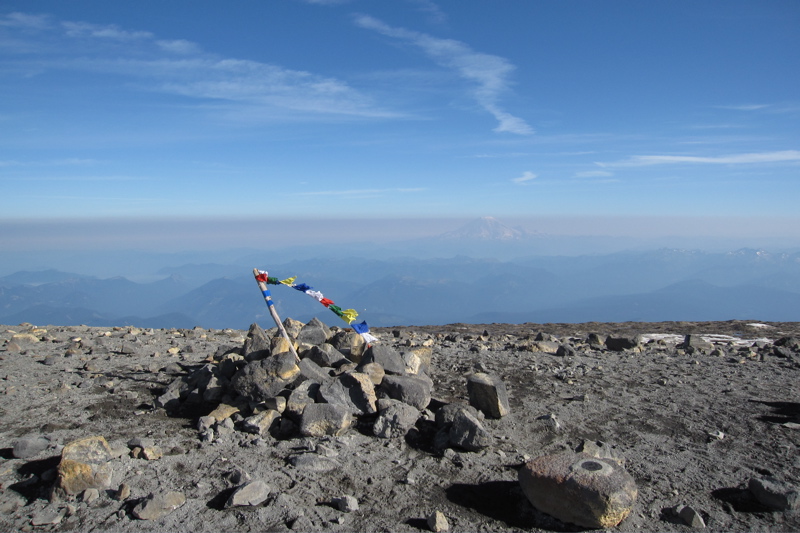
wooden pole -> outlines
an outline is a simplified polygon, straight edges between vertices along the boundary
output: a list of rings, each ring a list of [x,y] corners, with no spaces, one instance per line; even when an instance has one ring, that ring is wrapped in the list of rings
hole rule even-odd
[[[254,276],[263,295],[271,315],[282,336],[287,340],[291,352],[294,356],[297,362],[301,361],[295,350],[293,342],[289,336],[280,320],[271,298],[271,294],[267,286],[267,282],[258,279],[262,273],[256,268],[253,269]],[[265,278],[269,275],[265,270],[263,274]]]

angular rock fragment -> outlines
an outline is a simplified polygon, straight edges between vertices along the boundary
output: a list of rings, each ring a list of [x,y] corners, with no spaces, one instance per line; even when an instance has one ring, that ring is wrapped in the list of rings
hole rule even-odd
[[[359,505],[358,501],[356,497],[351,495],[346,495],[341,497],[333,498],[332,503],[338,509],[343,512],[349,513],[354,512],[359,510]]]
[[[245,431],[259,435],[266,434],[275,420],[280,417],[280,413],[278,411],[270,409],[256,414],[244,419],[242,422],[242,427]]]
[[[614,337],[610,336],[605,339],[605,345],[607,349],[614,351],[623,351],[632,349],[641,345],[641,338],[638,334],[634,336]]]
[[[424,374],[416,375],[386,375],[383,379],[380,387],[390,398],[398,400],[408,404],[420,410],[425,409],[431,401],[431,397],[433,386],[432,380]]]
[[[414,426],[420,415],[419,410],[412,406],[396,400],[381,400],[379,403],[380,411],[373,426],[373,434],[378,437],[383,438],[395,438],[404,436]]]
[[[527,463],[519,472],[520,486],[528,499],[534,507],[562,521],[589,528],[611,528],[617,525],[629,515],[637,497],[637,487],[631,475],[614,461],[590,456],[582,453],[577,454],[569,452],[539,457]]]
[[[340,375],[335,379],[321,385],[319,389],[319,397],[326,403],[339,405],[345,407],[354,415],[374,414],[377,410],[376,405],[377,398],[375,393],[374,386],[366,374],[353,372]]]
[[[692,507],[687,505],[679,505],[674,510],[675,514],[681,518],[687,525],[695,529],[701,529],[706,527],[705,521],[699,512]]]
[[[237,487],[230,496],[225,504],[225,508],[247,506],[251,507],[260,505],[267,500],[272,492],[272,488],[265,482],[261,480],[255,480]]]
[[[462,409],[457,412],[449,431],[449,442],[454,445],[469,451],[479,451],[493,444],[491,434],[484,427],[479,420],[467,411]]]
[[[314,437],[321,437],[327,435],[335,436],[340,435],[346,431],[353,423],[353,418],[351,412],[346,408],[339,405],[320,403],[314,403],[306,406],[303,411],[300,422],[300,431],[303,436]]]
[[[319,345],[314,345],[303,353],[303,359],[309,359],[321,367],[330,367],[337,368],[350,362],[343,354],[334,348],[331,344],[324,343]]]
[[[297,421],[299,421],[304,410],[307,405],[315,403],[320,386],[320,384],[311,380],[307,380],[300,383],[289,395],[283,415]]]
[[[322,367],[310,358],[302,358],[298,364],[301,375],[308,380],[321,384],[332,381],[333,378],[330,372],[330,369]]]
[[[179,408],[181,399],[185,397],[190,391],[190,387],[187,376],[183,376],[172,381],[166,388],[160,396],[156,399],[155,403],[156,407],[164,408],[169,411]]]
[[[359,371],[369,376],[373,384],[377,386],[381,384],[386,373],[381,365],[377,363],[368,363],[359,367]]]
[[[211,420],[213,420],[212,424],[216,422],[220,422],[227,419],[231,417],[240,411],[239,407],[226,404],[219,404],[212,412],[207,415]]]
[[[321,345],[329,339],[331,335],[331,331],[325,324],[315,317],[301,328],[296,337],[298,342],[313,345]]]
[[[134,517],[143,520],[155,520],[160,519],[184,504],[186,499],[183,493],[174,491],[156,494],[152,493],[133,508],[132,513]]]
[[[432,532],[437,533],[444,533],[449,531],[449,525],[448,521],[446,517],[442,512],[437,510],[428,516],[426,520],[428,527]]]
[[[467,377],[467,388],[469,396],[470,405],[483,412],[487,417],[494,418],[500,418],[509,414],[510,410],[507,393],[505,385],[499,377],[484,373],[474,373]]]
[[[267,358],[271,353],[270,339],[267,334],[257,323],[253,323],[250,327],[244,344],[242,349],[242,353],[247,361],[252,361]]]
[[[610,445],[606,442],[600,441],[583,440],[581,444],[574,450],[579,453],[584,453],[591,456],[615,461],[624,467],[626,462],[625,458]]]
[[[683,343],[677,346],[677,347],[685,350],[687,354],[702,353],[710,353],[714,348],[713,344],[705,340],[698,335],[687,334],[684,339]]]
[[[435,420],[437,427],[443,428],[451,426],[455,418],[459,411],[465,410],[477,419],[482,415],[473,406],[459,403],[453,403],[444,405],[437,410],[435,414]]]
[[[800,508],[800,491],[797,486],[794,486],[771,477],[763,478],[751,478],[748,483],[748,489],[759,502],[769,507],[779,510],[795,510]]]
[[[299,334],[301,330],[306,324],[291,318],[286,318],[282,324],[289,337],[296,339]],[[276,335],[280,335],[277,332]]]
[[[293,380],[300,372],[292,354],[287,352],[259,360],[252,361],[234,375],[231,381],[231,388],[237,393],[251,401],[259,402],[274,396]]]
[[[382,344],[376,344],[371,346],[365,351],[360,364],[374,363],[379,363],[387,374],[401,375],[405,375],[405,362],[401,354],[390,346]]]

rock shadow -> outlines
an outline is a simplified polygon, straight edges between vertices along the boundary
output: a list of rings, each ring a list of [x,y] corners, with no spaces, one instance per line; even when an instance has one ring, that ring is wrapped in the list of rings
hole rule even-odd
[[[47,458],[28,462],[19,467],[17,471],[24,479],[7,487],[16,492],[25,498],[30,503],[39,498],[45,498],[49,492],[52,485],[52,481],[46,481],[42,479],[44,472],[52,471],[57,468],[60,462],[60,455]]]
[[[238,487],[232,487],[222,491],[219,493],[206,503],[206,506],[212,509],[216,510],[221,511],[226,509],[225,505],[229,498],[235,491]]]
[[[454,484],[446,489],[446,496],[452,502],[463,507],[469,508],[485,516],[504,523],[509,527],[521,529],[541,529],[566,532],[581,531],[577,526],[566,524],[534,508],[527,499],[516,481],[492,481],[479,484]]]
[[[426,519],[420,518],[413,518],[406,520],[406,524],[416,529],[424,531],[430,531],[428,524]]]
[[[738,488],[721,488],[712,491],[712,497],[728,504],[732,507],[734,511],[742,513],[769,513],[775,511],[760,503],[748,489]]]
[[[770,401],[750,400],[750,402],[765,405],[772,409],[772,415],[762,415],[757,419],[766,422],[781,424],[788,422],[793,422],[800,423],[800,403],[796,402],[782,402]]]

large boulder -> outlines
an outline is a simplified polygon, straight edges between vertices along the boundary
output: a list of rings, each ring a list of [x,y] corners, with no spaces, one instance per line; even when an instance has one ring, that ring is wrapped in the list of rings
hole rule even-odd
[[[104,437],[100,436],[93,436],[69,442],[62,450],[60,462],[57,469],[57,480],[54,489],[54,497],[78,495],[86,489],[94,488],[100,490],[109,488],[111,484],[112,470],[111,464],[112,452]]]
[[[541,456],[527,463],[519,472],[519,483],[525,495],[534,507],[564,522],[587,528],[613,528],[628,516],[636,500],[638,491],[634,479],[620,464],[613,460],[595,457],[582,453],[565,452],[560,454]]]

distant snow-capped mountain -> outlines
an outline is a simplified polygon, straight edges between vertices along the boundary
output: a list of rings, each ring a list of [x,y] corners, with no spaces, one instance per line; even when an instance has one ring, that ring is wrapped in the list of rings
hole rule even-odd
[[[513,228],[505,225],[500,222],[494,217],[486,216],[472,221],[457,229],[440,235],[440,239],[452,240],[461,239],[474,239],[488,241],[509,241],[522,239],[528,237],[530,234],[521,228]]]

